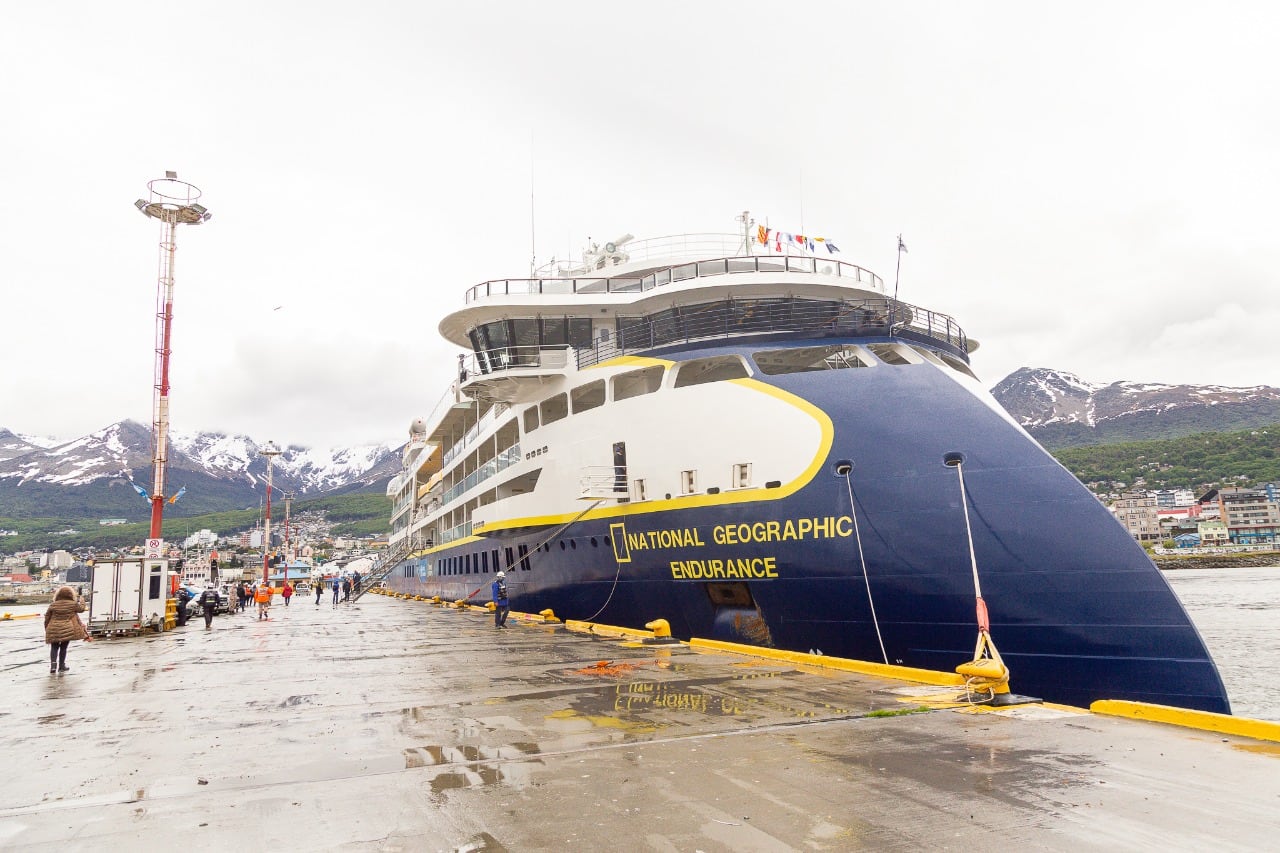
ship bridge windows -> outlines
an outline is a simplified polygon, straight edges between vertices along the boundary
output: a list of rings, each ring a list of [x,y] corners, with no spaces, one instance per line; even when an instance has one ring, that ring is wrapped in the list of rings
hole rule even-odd
[[[523,413],[523,427],[526,434],[536,430],[540,426],[539,411],[538,406],[534,405],[526,409]]]
[[[554,318],[526,318],[497,321],[480,325],[471,330],[468,334],[482,372],[516,366],[536,366],[539,362],[539,349],[561,347],[588,348],[593,345],[592,319],[585,317],[558,317]]]
[[[875,362],[866,351],[858,346],[846,344],[829,345],[793,348],[755,352],[752,357],[764,375],[776,375],[841,369],[869,367]]]
[[[919,355],[906,346],[892,343],[881,343],[877,344],[869,344],[868,349],[882,362],[891,365],[906,365],[923,363]]]
[[[715,356],[713,357],[690,360],[679,365],[674,387],[678,388],[748,377],[750,373],[744,360],[738,356]]]
[[[558,346],[564,346],[568,343],[567,330],[567,322],[564,317],[542,319],[542,345],[547,347]]]
[[[605,401],[605,380],[597,380],[573,389],[570,394],[573,414],[578,414],[603,405]]]
[[[612,378],[614,401],[619,401],[655,392],[660,388],[665,370],[660,364],[620,374]]]

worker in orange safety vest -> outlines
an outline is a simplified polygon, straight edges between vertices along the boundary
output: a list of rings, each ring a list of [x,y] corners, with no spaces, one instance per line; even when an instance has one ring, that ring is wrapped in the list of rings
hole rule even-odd
[[[269,584],[263,584],[258,587],[255,597],[259,611],[259,620],[263,620],[268,619],[268,610],[272,599],[273,589]]]

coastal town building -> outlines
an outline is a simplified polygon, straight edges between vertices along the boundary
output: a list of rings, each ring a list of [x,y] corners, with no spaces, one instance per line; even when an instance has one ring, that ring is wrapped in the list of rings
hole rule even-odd
[[[1131,492],[1125,494],[1114,502],[1111,508],[1116,517],[1131,535],[1140,542],[1161,540],[1161,531],[1155,496],[1144,493]]]
[[[1221,547],[1231,544],[1231,538],[1226,524],[1218,518],[1213,520],[1201,521],[1197,526],[1198,544],[1207,547]]]
[[[1266,490],[1233,488],[1218,490],[1218,501],[1222,518],[1228,530],[1232,543],[1246,545],[1275,543],[1280,529],[1280,505],[1269,499]]]

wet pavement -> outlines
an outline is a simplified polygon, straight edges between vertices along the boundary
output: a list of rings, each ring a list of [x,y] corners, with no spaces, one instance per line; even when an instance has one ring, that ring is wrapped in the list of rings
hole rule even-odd
[[[49,676],[40,619],[0,623],[0,755],[5,765],[0,795],[0,849],[122,849],[135,843],[172,843],[186,850],[582,850],[735,851],[966,848],[1014,844],[1041,849],[1269,849],[1280,831],[1280,745],[1033,704],[997,712],[922,709],[918,696],[940,688],[733,655],[619,642],[526,622],[497,631],[486,614],[368,595],[360,603],[335,609],[302,598],[264,623],[251,614],[219,616],[209,632],[197,621],[170,633],[72,646],[67,675]]]

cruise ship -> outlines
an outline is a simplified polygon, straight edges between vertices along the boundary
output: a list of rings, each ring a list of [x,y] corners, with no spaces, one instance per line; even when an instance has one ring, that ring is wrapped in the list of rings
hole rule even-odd
[[[385,581],[395,591],[483,603],[497,571],[505,571],[514,610],[633,627],[664,618],[677,638],[699,637],[943,671],[971,661],[984,614],[1017,693],[1082,707],[1097,699],[1127,699],[1229,714],[1227,692],[1201,637],[1156,566],[1102,504],[997,404],[970,368],[975,343],[949,315],[897,300],[878,275],[842,259],[833,244],[756,227],[744,215],[741,233],[619,239],[592,247],[572,264],[550,264],[527,278],[489,280],[466,289],[463,306],[441,319],[439,333],[461,349],[454,379],[429,416],[412,422],[401,473],[390,482],[392,547],[401,557]]]

